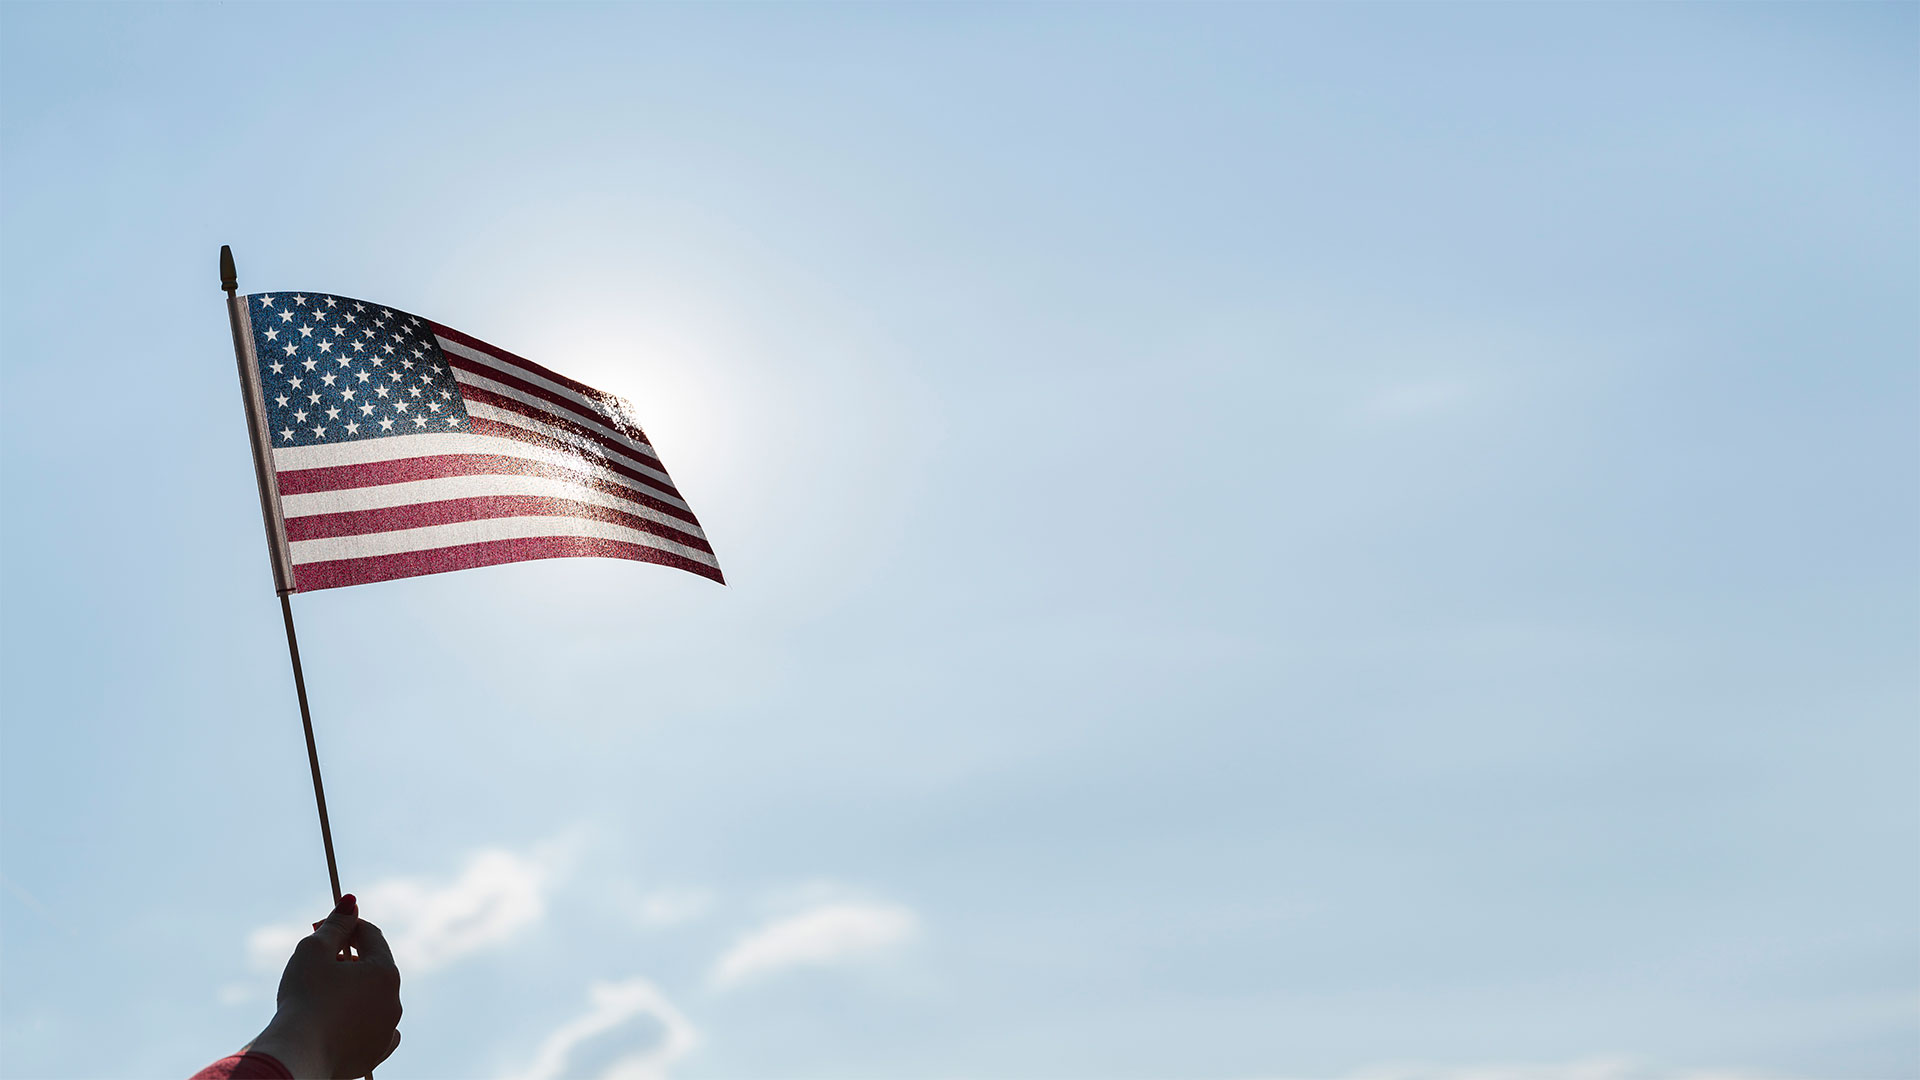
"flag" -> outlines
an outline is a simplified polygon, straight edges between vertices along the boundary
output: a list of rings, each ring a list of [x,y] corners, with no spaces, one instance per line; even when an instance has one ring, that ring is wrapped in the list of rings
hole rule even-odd
[[[579,556],[621,558],[668,565],[723,582],[712,547],[625,402],[467,335],[403,311],[335,295],[275,292],[240,297],[248,399],[267,464],[270,526],[283,579],[300,592],[534,559]]]

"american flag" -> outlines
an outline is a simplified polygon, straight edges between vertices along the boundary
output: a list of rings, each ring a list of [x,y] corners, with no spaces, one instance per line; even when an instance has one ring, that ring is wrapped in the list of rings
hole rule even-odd
[[[705,534],[624,402],[453,329],[395,309],[330,294],[273,292],[242,296],[243,340],[251,345],[249,402],[269,451],[269,512],[282,572],[294,591],[301,592],[524,560],[576,556],[623,558],[668,565],[724,581]]]

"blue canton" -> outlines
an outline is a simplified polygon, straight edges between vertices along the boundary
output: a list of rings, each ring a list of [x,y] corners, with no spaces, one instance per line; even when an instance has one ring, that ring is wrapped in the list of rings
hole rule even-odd
[[[332,295],[285,292],[253,294],[247,297],[271,444],[276,447],[310,446],[396,435],[470,430],[469,420],[451,369],[426,320],[373,304]]]

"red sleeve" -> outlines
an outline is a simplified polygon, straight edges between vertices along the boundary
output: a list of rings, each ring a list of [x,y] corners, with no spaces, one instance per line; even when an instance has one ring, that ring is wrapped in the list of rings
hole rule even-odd
[[[249,1051],[227,1057],[215,1062],[195,1074],[188,1080],[294,1080],[293,1074],[276,1058],[262,1053]]]

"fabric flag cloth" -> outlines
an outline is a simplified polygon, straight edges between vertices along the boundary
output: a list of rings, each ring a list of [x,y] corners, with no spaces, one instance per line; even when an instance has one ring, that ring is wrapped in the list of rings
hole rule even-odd
[[[270,450],[270,517],[284,580],[301,592],[526,560],[580,556],[621,558],[674,566],[724,583],[715,555],[694,515],[624,402],[475,338],[406,312],[327,294],[274,292],[242,296],[250,404]]]

